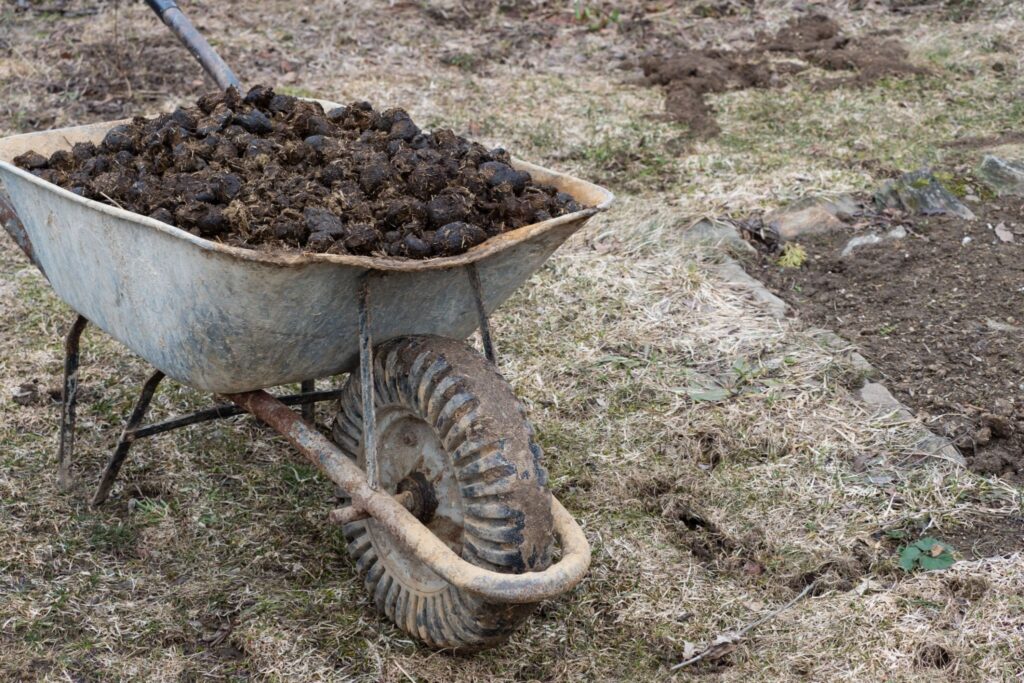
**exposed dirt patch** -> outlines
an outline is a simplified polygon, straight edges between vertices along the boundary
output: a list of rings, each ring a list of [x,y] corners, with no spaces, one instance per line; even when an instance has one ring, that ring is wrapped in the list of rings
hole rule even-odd
[[[836,22],[823,15],[812,15],[795,20],[773,37],[762,41],[763,50],[801,58],[813,65],[829,71],[854,71],[853,76],[822,81],[818,85],[823,88],[869,85],[886,76],[918,75],[929,73],[926,69],[909,63],[907,51],[897,42],[882,36],[865,36],[855,39],[845,34]]]
[[[960,555],[970,560],[1007,555],[1024,550],[1024,517],[1014,516],[992,516],[978,517],[972,524],[943,530],[942,538],[953,546]]]
[[[647,84],[663,86],[665,93],[667,114],[670,118],[688,123],[692,136],[705,137],[717,134],[720,130],[709,105],[705,98],[706,94],[753,88],[769,88],[777,81],[778,68],[768,62],[751,59],[749,54],[731,53],[715,50],[695,50],[675,54],[668,58],[652,57],[643,60],[642,65]]]
[[[854,75],[820,81],[816,86],[825,89],[848,86],[870,85],[883,77],[922,74],[928,71],[908,62],[906,50],[897,42],[876,35],[854,39],[846,35],[835,21],[823,15],[813,14],[796,18],[773,36],[760,35],[755,48],[740,51],[690,50],[645,58],[641,63],[646,83],[663,87],[666,95],[666,114],[670,118],[688,123],[692,136],[705,137],[717,134],[719,129],[706,98],[707,94],[754,88],[760,89],[778,87],[786,82],[785,76],[816,66],[829,71],[852,71]]]
[[[100,146],[79,142],[72,151],[58,151],[48,159],[31,152],[14,159],[18,165],[78,194],[147,215],[201,236],[244,247],[421,258],[458,254],[496,234],[581,209],[571,196],[532,181],[527,173],[513,169],[506,150],[488,150],[445,129],[424,134],[401,108],[377,112],[368,103],[358,102],[326,112],[318,103],[305,102],[257,85],[243,98],[236,93],[203,95],[196,105],[152,119],[138,118],[109,132]]]
[[[757,543],[750,539],[746,542],[731,537],[693,503],[684,486],[664,478],[657,478],[640,485],[646,509],[667,520],[678,529],[680,542],[707,568],[757,578],[766,572],[766,566],[755,547]]]
[[[1000,475],[1016,483],[1024,483],[1024,272],[1024,208],[1020,199],[1003,198],[998,204],[974,207],[979,220],[973,221],[947,216],[876,215],[839,231],[799,238],[809,257],[802,268],[781,268],[773,255],[759,257],[750,264],[752,271],[799,310],[799,315],[815,324],[828,327],[862,348],[867,358],[887,376],[886,384],[936,431],[952,438],[972,469],[980,473]],[[900,224],[909,232],[907,238],[863,246],[844,259],[839,253],[852,237],[872,232],[880,234]]]

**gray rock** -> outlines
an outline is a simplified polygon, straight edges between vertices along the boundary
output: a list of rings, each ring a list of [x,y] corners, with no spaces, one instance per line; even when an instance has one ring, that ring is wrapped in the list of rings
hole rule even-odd
[[[906,413],[906,417],[911,415],[902,405],[889,391],[884,385],[876,382],[867,382],[857,393],[858,397],[864,402],[872,406],[885,409],[895,410],[901,413],[900,417],[905,417],[902,413]]]
[[[896,419],[912,423],[916,421],[914,415],[890,393],[884,385],[874,382],[867,382],[857,393],[858,398],[867,404],[876,408],[879,414],[887,414]],[[949,439],[935,434],[922,425],[918,425],[917,430],[918,435],[914,447],[917,452],[930,457],[934,457],[950,461],[960,466],[966,466],[966,461],[962,455]]]
[[[800,207],[789,207],[769,213],[765,218],[765,224],[784,241],[790,241],[802,235],[825,233],[845,227],[845,223],[823,205],[815,205]]]
[[[862,356],[851,343],[843,339],[833,331],[822,328],[812,328],[807,331],[809,335],[825,349],[834,353],[847,357],[851,368],[860,377],[861,385],[871,380],[877,380],[881,378],[881,373]]]
[[[686,228],[683,233],[683,239],[712,247],[724,246],[731,251],[742,253],[756,253],[756,249],[752,245],[742,238],[735,226],[728,222],[704,218]]]
[[[978,178],[988,186],[992,191],[1001,196],[1008,195],[1024,195],[1024,162],[1006,159],[992,155],[985,155],[977,171]]]
[[[850,195],[840,195],[824,201],[824,206],[839,219],[844,220],[849,220],[863,213],[864,207],[861,201]]]
[[[820,207],[838,219],[845,221],[863,213],[864,209],[863,203],[854,196],[847,194],[832,196],[810,196],[799,199],[786,207],[789,212],[814,207]]]
[[[948,439],[930,432],[926,429],[922,428],[922,438],[915,443],[916,450],[928,456],[946,460],[954,463],[962,467],[966,467],[966,462],[964,457],[952,442]]]
[[[904,174],[895,180],[887,181],[883,187],[874,194],[874,202],[881,209],[898,209],[911,214],[930,215],[948,214],[958,216],[967,220],[974,220],[975,216],[972,211],[944,187],[938,181],[931,172],[923,170]]]
[[[1001,322],[988,318],[986,321],[986,326],[991,330],[996,332],[1013,333],[1022,331],[1021,327]]]
[[[715,267],[718,275],[724,280],[726,284],[748,292],[756,302],[762,306],[773,316],[779,318],[785,317],[788,309],[788,304],[772,293],[759,281],[748,274],[739,263],[726,256],[726,260]]]
[[[791,241],[802,235],[823,233],[844,228],[847,221],[864,212],[864,205],[853,196],[844,194],[832,197],[809,196],[768,213],[763,220],[765,228],[778,237],[778,241]]]
[[[870,233],[852,238],[847,243],[839,255],[844,258],[850,256],[857,247],[873,244],[877,244],[884,241],[896,240],[905,238],[907,234],[906,230],[901,226],[897,226],[883,235],[875,233]]]

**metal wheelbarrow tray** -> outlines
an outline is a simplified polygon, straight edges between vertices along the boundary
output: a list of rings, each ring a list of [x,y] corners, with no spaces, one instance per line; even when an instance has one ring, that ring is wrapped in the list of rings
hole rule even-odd
[[[371,333],[379,341],[410,334],[433,334],[464,339],[478,326],[473,289],[464,266],[474,265],[478,271],[485,311],[492,312],[598,209],[588,209],[501,234],[461,255],[421,261],[346,255],[269,253],[219,244],[155,220],[73,194],[8,163],[16,156],[31,149],[47,155],[78,142],[98,142],[119,121],[16,136],[0,140],[0,177],[27,232],[35,260],[59,296],[75,310],[171,378],[209,392],[234,393],[333,375],[351,369],[358,358],[358,288],[362,276],[373,272]],[[519,161],[516,165],[538,181],[555,185],[583,205],[604,208],[612,195],[590,183]],[[322,101],[326,109],[339,105]]]
[[[471,651],[501,642],[524,617],[529,604],[561,594],[578,584],[590,563],[590,548],[577,523],[549,493],[525,412],[496,371],[487,317],[574,232],[614,199],[607,189],[518,160],[513,165],[569,194],[588,209],[498,235],[460,255],[420,261],[343,255],[269,253],[218,244],[144,216],[81,197],[11,165],[12,158],[31,149],[46,155],[84,141],[98,143],[117,121],[0,139],[0,180],[10,197],[13,213],[0,198],[0,220],[64,301],[80,314],[67,338],[58,481],[67,486],[73,447],[79,335],[92,322],[158,369],[148,380],[92,501],[104,502],[133,441],[197,422],[250,412],[278,431],[350,497],[350,504],[329,512],[329,520],[342,526],[377,607],[406,631],[435,647]],[[155,425],[141,425],[151,399],[164,376],[222,396],[231,402]],[[341,399],[331,440],[316,427],[314,402]],[[315,379],[353,372],[342,391],[316,391]],[[262,389],[301,381],[303,393],[277,398]],[[479,327],[487,361],[460,342]],[[550,547],[537,539],[553,536],[561,542],[561,560],[550,565]],[[303,405],[301,417],[286,405]],[[452,521],[464,526],[451,533]]]

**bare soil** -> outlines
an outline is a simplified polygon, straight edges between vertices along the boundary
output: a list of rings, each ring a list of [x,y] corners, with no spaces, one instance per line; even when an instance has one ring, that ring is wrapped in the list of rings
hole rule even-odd
[[[983,206],[972,207],[979,219],[970,222],[951,216],[873,216],[845,230],[799,238],[809,257],[803,268],[780,268],[774,255],[763,255],[749,265],[755,273],[782,297],[796,306],[802,318],[832,329],[864,350],[865,356],[887,376],[886,384],[936,431],[952,438],[975,472],[1002,476],[1015,483],[1024,483],[1024,243],[1024,205],[1020,199],[1003,198]],[[882,232],[903,224],[909,237],[858,248],[849,258],[838,255],[850,238],[871,230]],[[996,226],[1004,227],[1003,239],[996,234]]]
[[[805,4],[738,0],[498,0],[356,0],[331,13],[320,3],[239,0],[229,3],[179,3],[246,83],[269,83],[288,95],[406,107],[420,126],[446,129],[583,178],[605,179],[620,201],[560,249],[493,317],[503,372],[529,408],[556,495],[585,530],[594,550],[588,577],[569,595],[546,602],[507,646],[469,658],[424,649],[379,616],[347,552],[343,530],[324,523],[336,490],[278,437],[248,418],[197,426],[137,443],[110,502],[96,510],[87,503],[151,368],[106,335],[88,332],[83,342],[74,490],[60,493],[53,483],[65,328],[73,315],[9,239],[0,238],[0,534],[0,680],[472,682],[555,681],[1001,681],[1021,678],[1024,627],[1019,486],[935,459],[907,461],[920,425],[870,415],[848,399],[855,363],[797,324],[782,324],[718,267],[719,251],[681,238],[692,217],[769,210],[806,194],[861,192],[904,170],[945,162],[953,153],[936,142],[1019,130],[1024,73],[1015,68],[1024,45],[1019,2],[986,2],[969,24],[949,24],[942,2],[889,11],[890,0],[811,2],[854,36],[890,31],[937,76],[825,93],[813,87],[822,78],[853,75],[807,68],[783,88],[708,97],[726,134],[697,144],[676,142],[686,126],[664,119],[662,91],[623,85],[641,74],[639,58],[701,48],[752,49],[759,30],[772,35]],[[89,0],[0,2],[0,127],[5,135],[167,111],[214,88],[185,50],[144,4]],[[953,545],[957,562],[947,570],[907,573],[898,567],[900,548],[922,534]],[[210,406],[211,397],[169,383],[153,400],[154,422]],[[722,385],[729,397],[697,401],[691,392]],[[675,671],[671,668],[708,646],[715,655]],[[758,622],[738,644],[722,638]],[[786,607],[812,580],[815,587],[803,600]],[[334,407],[320,405],[319,421],[332,419]]]
[[[966,559],[977,559],[1004,556],[1024,550],[1024,517],[1016,516],[1003,516],[981,515],[970,524],[943,530],[942,537],[955,547]]]
[[[705,95],[752,88],[761,89],[779,87],[788,81],[785,77],[814,66],[830,71],[852,71],[853,75],[822,80],[816,83],[818,89],[869,85],[884,77],[924,74],[928,71],[907,61],[907,52],[898,42],[878,36],[868,36],[854,39],[847,35],[835,21],[822,14],[810,14],[794,18],[774,36],[760,35],[754,49],[725,51],[716,49],[686,50],[646,58],[641,62],[646,84],[664,87],[666,113],[669,118],[688,123],[692,136],[705,137],[716,135],[720,130]]]
[[[150,119],[138,117],[111,130],[100,145],[81,143],[47,157],[30,151],[14,161],[44,179],[86,197],[135,211],[207,238],[247,248],[292,249],[339,254],[383,255],[419,259],[461,253],[494,235],[581,209],[571,196],[531,180],[529,174],[512,168],[509,154],[501,148],[490,151],[445,129],[424,134],[403,109],[374,110],[368,102],[357,102],[325,112],[322,106],[256,85],[243,98],[234,90],[202,96],[195,105]]]

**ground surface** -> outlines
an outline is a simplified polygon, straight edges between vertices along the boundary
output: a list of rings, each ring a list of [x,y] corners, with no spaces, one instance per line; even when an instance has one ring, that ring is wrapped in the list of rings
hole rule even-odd
[[[110,505],[93,512],[84,501],[147,369],[112,341],[93,332],[84,343],[77,489],[55,494],[52,478],[58,408],[45,399],[23,406],[10,399],[27,380],[49,389],[60,383],[60,339],[72,316],[7,240],[0,255],[0,677],[15,680],[666,680],[1017,680],[1024,667],[1024,556],[1007,520],[1020,514],[1022,492],[1010,482],[915,456],[912,425],[870,412],[849,399],[858,374],[845,349],[824,343],[804,322],[781,322],[716,273],[721,251],[683,242],[682,231],[695,217],[761,211],[812,193],[869,190],[896,172],[940,161],[953,152],[937,141],[1005,133],[1019,122],[1023,23],[1013,3],[823,5],[851,35],[892,29],[927,75],[882,79],[866,87],[814,88],[825,73],[807,68],[782,87],[709,94],[720,135],[694,141],[683,122],[665,120],[662,90],[644,84],[639,61],[645,52],[692,47],[750,48],[758,31],[774,32],[799,10],[788,2],[661,2],[585,3],[441,1],[380,3],[183,3],[248,81],[277,81],[294,93],[404,107],[425,126],[446,126],[538,162],[605,183],[619,192],[618,206],[569,243],[494,319],[503,370],[531,409],[556,494],[582,523],[595,550],[591,574],[573,594],[545,604],[508,646],[475,657],[453,658],[423,650],[376,616],[344,553],[342,535],[323,524],[332,491],[280,441],[246,420],[198,427],[138,446]],[[208,88],[180,49],[140,4],[57,1],[15,14],[10,2],[0,9],[0,130],[9,133],[113,118],[138,109],[163,110]],[[899,546],[922,535],[948,541],[959,559],[948,570],[908,574],[897,568]],[[723,635],[772,613],[812,585],[807,596],[714,657],[672,673],[669,668]],[[208,398],[172,384],[155,401],[157,418],[202,405]]]
[[[749,265],[755,273],[800,310],[803,319],[834,330],[859,346],[886,376],[889,385],[904,402],[918,410],[918,417],[954,440],[976,472],[1001,475],[1017,485],[1024,483],[1024,402],[1024,359],[1022,355],[1021,290],[1024,279],[1024,250],[1013,231],[1021,231],[1021,200],[1010,196],[977,205],[977,221],[945,216],[917,217],[876,215],[860,221],[859,226],[799,239],[810,258],[802,268],[780,268],[775,255],[765,255]],[[844,257],[842,253],[850,239],[872,232],[883,234],[898,227],[909,228],[908,237],[864,246]]]

